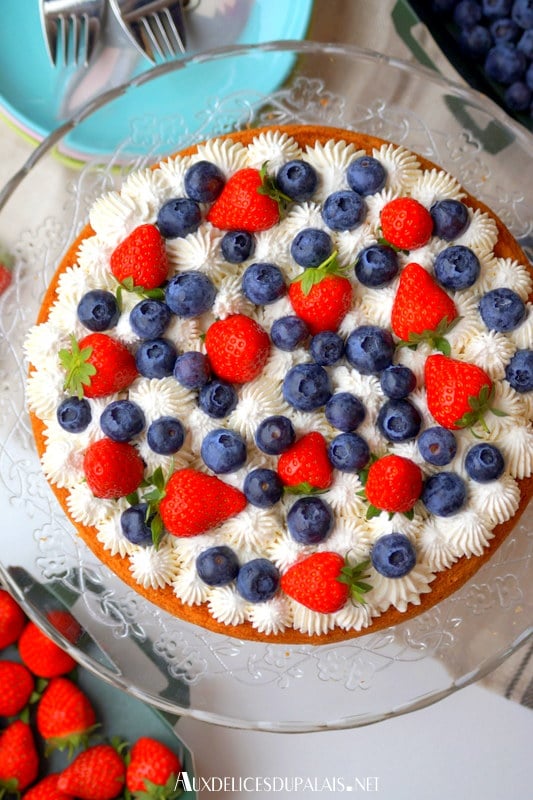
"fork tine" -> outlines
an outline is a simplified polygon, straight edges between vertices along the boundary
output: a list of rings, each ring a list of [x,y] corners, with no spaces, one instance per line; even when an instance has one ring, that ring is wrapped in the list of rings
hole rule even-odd
[[[165,16],[161,21],[163,27],[166,27],[166,39],[169,43],[169,52],[176,56],[179,52],[186,53],[185,38],[185,30],[183,22],[181,3],[174,5],[174,13],[172,13],[168,7],[159,12]]]
[[[80,39],[80,21],[78,16],[74,14],[70,14],[66,21],[66,27],[68,34],[66,45],[67,59],[70,55],[70,60],[76,65],[78,64]]]
[[[145,34],[144,40],[145,42],[145,48],[150,54],[153,61],[154,59],[154,52],[162,58],[165,57],[157,36],[151,23],[153,14],[151,17],[143,16],[139,20]]]

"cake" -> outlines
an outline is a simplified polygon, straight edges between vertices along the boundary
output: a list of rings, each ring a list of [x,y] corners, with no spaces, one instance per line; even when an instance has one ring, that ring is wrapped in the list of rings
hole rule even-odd
[[[27,400],[43,473],[77,532],[99,559],[138,593],[175,617],[226,635],[275,643],[323,643],[347,639],[403,622],[454,593],[479,569],[516,525],[531,496],[533,464],[533,353],[532,274],[525,255],[497,216],[463,189],[456,177],[404,147],[366,135],[325,127],[292,126],[238,132],[195,145],[150,168],[130,173],[119,190],[107,192],[93,203],[87,224],[60,263],[24,345],[28,361]]]

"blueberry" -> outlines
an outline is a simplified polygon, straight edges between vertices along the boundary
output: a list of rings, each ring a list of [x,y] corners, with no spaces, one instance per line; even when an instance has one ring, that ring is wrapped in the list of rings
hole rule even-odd
[[[533,63],[530,63],[525,76],[526,85],[533,91]]]
[[[222,191],[225,183],[225,179],[223,173],[214,163],[204,160],[197,162],[187,169],[184,178],[184,185],[185,191],[189,198],[200,203],[207,203],[214,202]]]
[[[484,322],[488,329],[500,332],[508,332],[517,328],[522,322],[526,316],[527,311],[524,303],[518,294],[509,288],[503,287],[489,291],[482,296],[479,305],[479,312]]]
[[[517,41],[522,31],[518,24],[510,18],[503,19],[503,18],[494,21],[490,26],[490,31],[495,45],[502,43],[512,43]]]
[[[379,192],[385,186],[387,175],[385,168],[379,160],[371,156],[365,155],[351,161],[348,166],[346,175],[348,184],[352,190],[360,195],[365,196]]]
[[[138,405],[131,401],[127,400],[118,400],[112,402],[106,406],[100,417],[100,425],[102,430],[107,437],[117,442],[127,442],[140,433],[145,428],[145,419],[143,411]]]
[[[207,467],[217,474],[223,474],[235,471],[242,467],[246,460],[246,445],[242,437],[235,431],[228,429],[220,428],[209,432],[203,439],[201,447],[201,456]]]
[[[443,471],[437,473],[426,480],[422,492],[421,498],[427,509],[431,513],[437,516],[447,517],[452,515],[461,509],[466,500],[466,487],[465,483],[461,477],[455,473],[447,471]]]
[[[318,183],[318,178],[315,169],[308,163],[302,160],[296,159],[283,164],[279,170],[276,177],[276,183],[281,192],[296,201],[305,201],[310,199],[316,190]]]
[[[474,2],[474,0],[460,0],[453,12],[453,19],[456,25],[461,28],[470,27],[480,22],[482,17],[482,11],[478,2]]]
[[[134,307],[130,313],[129,319],[131,327],[135,334],[143,339],[155,339],[161,337],[169,323],[171,316],[171,311],[165,302],[154,299],[147,298],[142,300]]]
[[[452,12],[458,0],[431,0],[431,7],[434,12],[438,14],[446,14]]]
[[[285,376],[282,387],[283,398],[293,407],[302,411],[312,411],[325,405],[331,396],[331,391],[328,373],[324,368],[316,364],[303,363],[292,367]]]
[[[523,31],[523,32],[517,44],[517,49],[524,53],[529,62],[533,60],[533,28]]]
[[[514,112],[522,112],[528,110],[531,104],[533,97],[532,91],[524,81],[517,81],[506,88],[504,95],[504,101],[507,107]]]
[[[280,574],[276,566],[270,560],[263,558],[256,558],[244,564],[240,569],[237,576],[236,587],[238,593],[246,600],[253,603],[269,601],[276,593],[279,586]]]
[[[366,410],[364,405],[359,398],[348,392],[340,392],[333,395],[326,404],[325,409],[325,414],[326,418],[331,425],[336,428],[343,431],[348,432],[355,430],[362,422],[366,415]]]
[[[245,271],[242,278],[242,290],[244,295],[253,303],[259,305],[264,305],[272,303],[279,299],[285,294],[286,288],[284,277],[282,272],[275,264],[263,262],[258,262],[249,266]]]
[[[208,383],[211,374],[209,362],[206,356],[202,353],[198,351],[187,351],[177,357],[173,372],[174,376],[179,383],[186,388],[193,389],[200,389]]]
[[[364,199],[356,192],[349,190],[339,190],[329,195],[323,204],[321,214],[324,221],[330,229],[337,231],[351,230],[360,225],[365,218],[367,209]]]
[[[395,533],[386,534],[378,538],[373,545],[370,554],[372,564],[375,570],[382,575],[388,578],[400,578],[408,574],[414,567],[416,563],[416,553],[414,548],[409,539],[404,534],[393,532]]]
[[[457,443],[454,434],[448,429],[438,426],[434,426],[423,431],[420,435],[417,441],[418,447],[421,455],[427,462],[436,466],[443,466],[451,462],[455,456],[457,451]]]
[[[198,229],[201,221],[201,213],[200,208],[197,202],[189,198],[174,198],[164,203],[158,212],[156,221],[161,235],[165,238],[173,238],[184,237]]]
[[[468,28],[461,29],[458,39],[461,48],[471,59],[484,59],[493,44],[493,40],[489,30],[481,24]]]
[[[513,0],[482,0],[482,9],[484,16],[490,19],[496,19],[509,16],[513,4]]]
[[[342,357],[344,352],[344,340],[337,334],[331,331],[325,331],[317,334],[312,338],[310,346],[310,352],[315,362],[322,366],[330,366],[337,363]]]
[[[172,375],[177,355],[176,349],[173,343],[166,339],[162,338],[143,341],[140,345],[135,355],[136,366],[140,374],[148,378],[162,378]]]
[[[309,336],[309,329],[306,323],[300,318],[296,316],[287,316],[275,320],[271,328],[270,334],[271,339],[275,346],[284,351],[292,351],[305,343]]]
[[[198,576],[207,584],[214,587],[227,585],[236,579],[239,569],[239,562],[236,553],[229,547],[225,545],[217,545],[204,550],[196,557],[196,568]]]
[[[151,527],[151,522],[153,515],[148,517],[148,506],[145,502],[131,506],[122,512],[120,519],[121,530],[126,539],[134,544],[142,546],[148,546],[153,544],[153,539]]]
[[[85,430],[91,421],[92,414],[89,402],[84,398],[72,397],[68,397],[59,404],[56,414],[58,422],[61,428],[70,433],[79,433]]]
[[[371,325],[363,325],[353,330],[348,337],[345,348],[345,355],[350,364],[356,368],[360,373],[365,375],[378,374],[392,363],[394,351],[394,342],[391,334],[387,329]]]
[[[295,433],[294,428],[290,419],[281,415],[274,415],[264,419],[259,425],[255,433],[255,441],[258,448],[263,452],[270,455],[279,455],[287,450],[295,442]]]
[[[453,245],[441,251],[437,256],[434,263],[434,271],[436,279],[443,287],[455,290],[459,290],[471,287],[477,281],[481,269],[479,260],[476,255],[471,249],[461,245]]]
[[[290,250],[293,258],[298,265],[305,267],[317,267],[325,261],[333,252],[333,243],[328,233],[320,229],[314,228],[306,228],[299,232],[292,241]]]
[[[507,366],[505,372],[506,379],[515,390],[520,393],[528,392],[533,390],[533,350],[529,349],[516,350],[516,352]]]
[[[333,514],[330,508],[321,498],[314,496],[306,496],[297,500],[291,507],[287,515],[287,527],[292,538],[297,542],[306,545],[317,544],[325,540],[331,531],[334,521]]]
[[[199,396],[199,406],[204,413],[211,417],[219,419],[225,417],[236,407],[238,400],[238,395],[233,385],[218,379],[214,379],[202,386]]]
[[[108,291],[102,290],[91,290],[82,296],[77,308],[77,316],[81,323],[88,329],[94,332],[99,332],[110,329],[115,326],[120,316],[120,312],[115,295]]]
[[[399,266],[398,257],[396,251],[388,245],[374,244],[365,248],[358,254],[354,269],[357,278],[362,285],[376,289],[386,285],[395,278],[399,270]]]
[[[216,294],[216,290],[210,279],[200,271],[185,271],[173,276],[166,287],[165,294],[166,302],[172,312],[179,316],[188,318],[200,315],[212,307]]]
[[[524,54],[510,43],[497,44],[489,51],[485,60],[484,68],[486,74],[491,80],[505,85],[509,85],[522,78],[526,71],[527,62]]]
[[[277,473],[270,469],[262,468],[258,468],[251,471],[246,477],[243,486],[243,492],[246,498],[252,505],[263,508],[267,508],[273,506],[281,499],[283,492],[283,484]]]
[[[465,231],[469,224],[469,216],[468,209],[465,204],[457,200],[451,199],[444,199],[433,204],[430,210],[430,214],[433,220],[433,234],[447,241],[451,241],[457,238]]]
[[[169,416],[163,416],[156,419],[149,425],[147,433],[147,442],[150,448],[155,452],[162,455],[170,455],[175,453],[182,447],[185,437],[184,427],[179,419]]]
[[[465,462],[465,468],[467,473],[472,480],[482,483],[489,482],[497,479],[503,472],[505,464],[503,456],[500,450],[494,445],[487,443],[480,443],[471,447],[466,455]]]
[[[253,253],[255,246],[255,241],[253,236],[250,232],[239,230],[225,232],[220,244],[222,254],[225,260],[231,263],[241,263],[250,258]]]
[[[380,383],[383,393],[388,397],[392,399],[402,399],[408,396],[416,387],[416,377],[412,370],[406,366],[402,365],[392,365],[383,370],[380,376]]]
[[[527,30],[533,28],[533,4],[532,0],[515,0],[512,7],[511,14],[514,21],[522,28]]]
[[[421,416],[417,409],[406,399],[401,399],[397,400],[390,400],[384,403],[380,409],[378,414],[377,421],[378,428],[386,439],[396,443],[408,441],[414,439],[418,435],[421,425]]]
[[[355,433],[349,432],[338,434],[328,445],[328,457],[333,467],[341,471],[350,472],[356,472],[364,468],[368,462],[370,457],[370,451],[367,443],[362,437]]]

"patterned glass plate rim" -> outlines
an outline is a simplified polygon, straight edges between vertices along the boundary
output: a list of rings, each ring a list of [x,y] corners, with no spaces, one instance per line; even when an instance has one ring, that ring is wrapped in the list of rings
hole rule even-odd
[[[20,224],[13,286],[0,300],[0,427],[0,490],[6,526],[0,575],[32,616],[89,670],[130,693],[166,711],[232,727],[291,732],[359,727],[424,707],[485,676],[531,635],[533,531],[533,504],[529,506],[516,529],[485,566],[457,593],[427,612],[394,628],[333,645],[292,647],[246,642],[201,630],[161,612],[123,584],[79,540],[47,486],[34,451],[28,417],[24,411],[25,362],[21,343],[37,312],[46,285],[63,248],[83,226],[92,200],[121,180],[128,171],[154,161],[192,141],[234,129],[272,124],[312,123],[356,129],[404,144],[460,176],[464,185],[498,212],[527,252],[531,252],[532,227],[525,187],[494,172],[499,149],[491,153],[491,141],[514,157],[532,157],[531,140],[495,106],[470,90],[455,86],[426,69],[353,47],[304,42],[276,42],[265,45],[225,48],[174,65],[175,69],[200,69],[203,61],[256,53],[265,58],[281,50],[294,53],[297,67],[285,85],[265,98],[243,89],[207,103],[194,132],[183,127],[179,114],[130,120],[131,139],[144,139],[147,154],[131,163],[118,149],[106,163],[92,161],[76,174],[55,162],[64,183],[64,206],[29,224]],[[383,95],[360,91],[353,103],[323,75],[324,60],[340,69],[372,70],[374,78],[399,74],[408,88],[424,87],[445,101],[456,122],[436,130],[416,109]],[[71,608],[106,654],[100,659],[93,648],[69,645],[50,625],[14,572],[13,566],[22,566]],[[136,82],[103,95],[46,139],[0,193],[0,209],[36,186],[40,168],[70,129],[127,91],[137,91]],[[163,64],[143,76],[141,84],[148,84],[173,66]],[[492,124],[498,136],[482,139]],[[464,127],[465,112],[472,125]]]

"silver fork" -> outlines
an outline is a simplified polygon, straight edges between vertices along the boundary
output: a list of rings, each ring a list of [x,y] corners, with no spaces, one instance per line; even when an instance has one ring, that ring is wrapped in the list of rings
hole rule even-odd
[[[76,65],[80,62],[87,65],[93,52],[102,27],[106,4],[105,0],[40,0],[40,10],[42,27],[49,56],[54,66],[72,63]]]
[[[137,50],[154,63],[157,55],[161,60],[168,60],[186,52],[186,34],[183,13],[182,0],[109,0],[111,8],[124,31]]]

